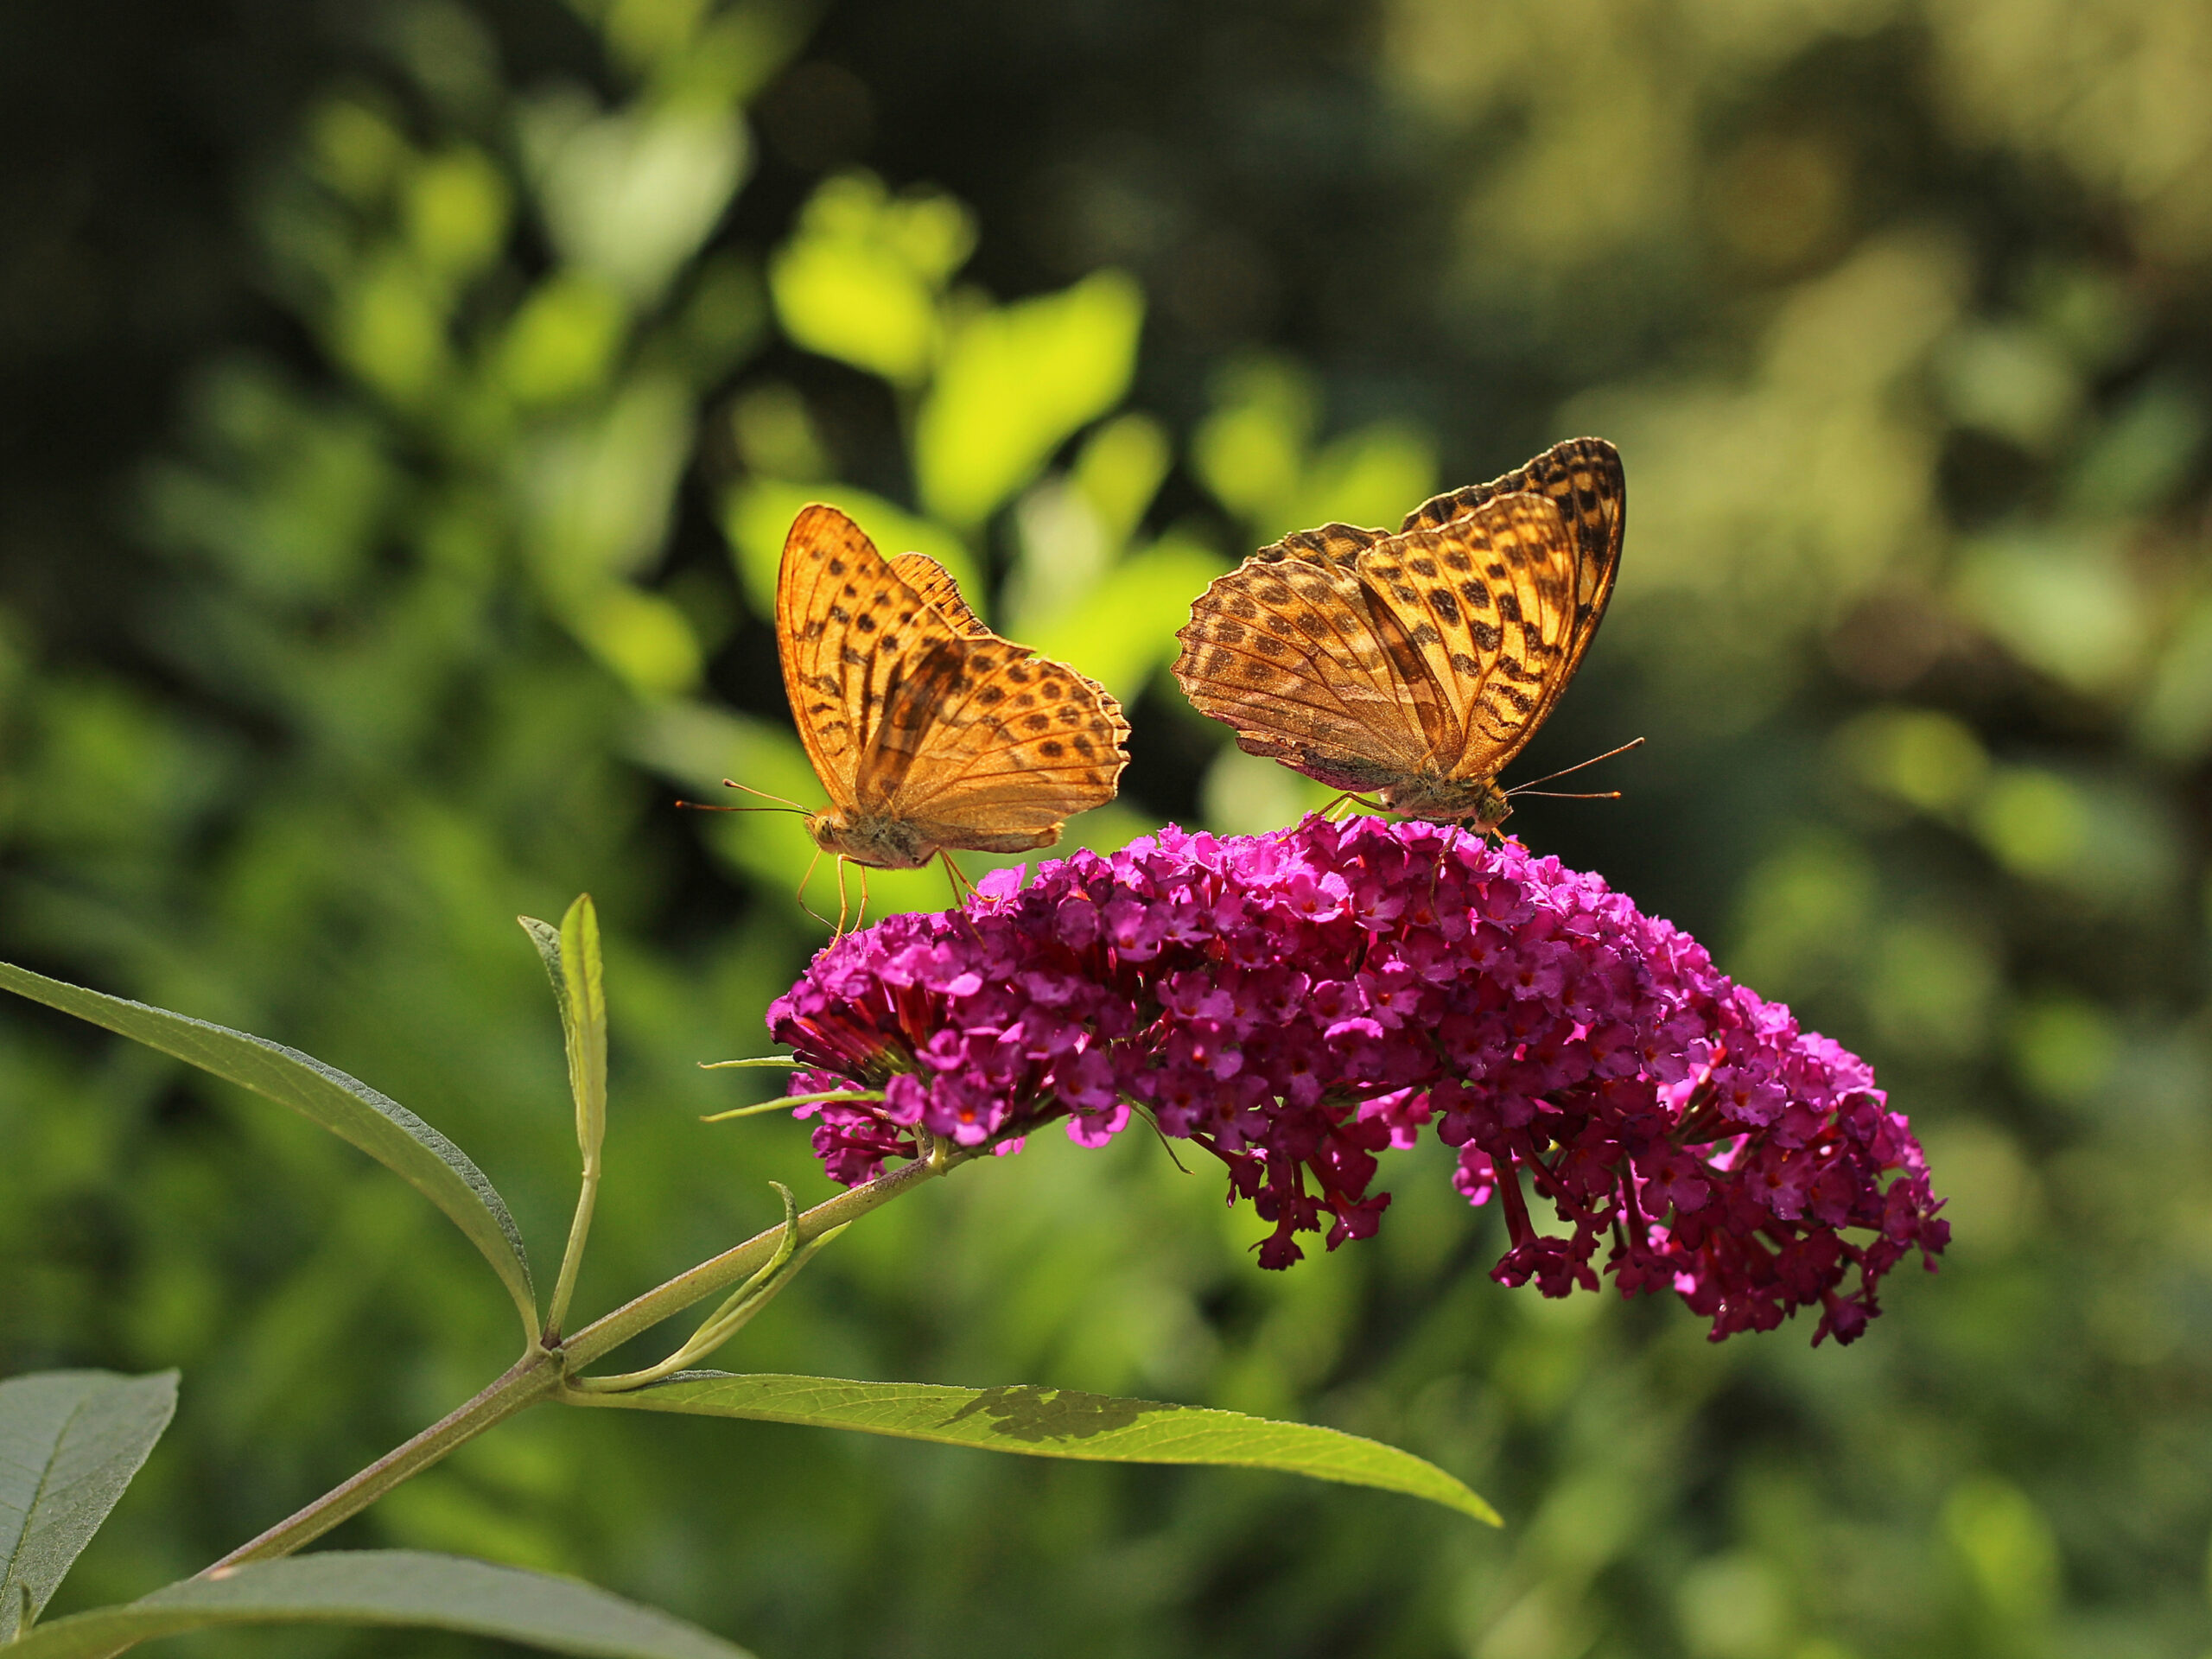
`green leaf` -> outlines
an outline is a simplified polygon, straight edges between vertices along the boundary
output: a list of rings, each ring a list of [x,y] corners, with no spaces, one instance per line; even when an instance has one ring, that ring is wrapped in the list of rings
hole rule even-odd
[[[0,1643],[12,1639],[25,1612],[35,1618],[149,1454],[174,1413],[179,1374],[173,1370],[137,1378],[97,1371],[59,1371],[22,1376],[0,1383]]]
[[[304,1053],[257,1036],[48,978],[0,962],[0,986],[177,1058],[298,1112],[372,1157],[422,1192],[453,1220],[484,1255],[512,1295],[532,1340],[538,1332],[534,1292],[520,1235],[506,1206],[488,1178],[450,1141],[397,1102]]]
[[[1109,270],[1096,273],[1061,292],[987,310],[967,319],[953,337],[916,422],[914,467],[920,501],[931,515],[961,528],[979,524],[1037,474],[1065,439],[1121,401],[1131,379],[1144,309],[1141,290],[1127,273]]]
[[[1192,601],[1230,566],[1219,555],[1195,543],[1171,537],[1130,556],[1111,569],[1072,607],[1058,607],[1042,616],[1021,618],[1018,636],[1043,655],[1075,663],[1126,704],[1134,702],[1159,664],[1179,648],[1175,631],[1188,620]]]
[[[1225,1411],[1020,1385],[983,1389],[922,1384],[870,1382],[806,1376],[697,1371],[626,1394],[563,1394],[575,1403],[832,1427],[1022,1454],[1084,1460],[1207,1465],[1281,1471],[1339,1483],[1370,1486],[1427,1499],[1494,1525],[1502,1523],[1492,1508],[1457,1478],[1409,1452],[1326,1427],[1268,1421]]]
[[[973,249],[976,232],[972,216],[956,200],[936,193],[907,194],[893,200],[874,175],[856,171],[826,180],[802,210],[798,232],[769,261],[769,287],[780,324],[795,344],[906,386],[924,378],[940,344],[938,296],[950,276]]]
[[[182,1580],[132,1603],[57,1619],[9,1649],[10,1659],[93,1659],[127,1643],[201,1629],[301,1623],[440,1629],[498,1637],[554,1652],[619,1659],[747,1659],[745,1650],[667,1614],[575,1580],[448,1555],[408,1551],[327,1552],[238,1567],[219,1577]]]
[[[754,613],[765,619],[773,618],[778,571],[788,532],[801,507],[827,499],[855,521],[887,558],[907,550],[922,552],[942,563],[958,582],[963,597],[983,616],[988,613],[976,563],[960,538],[942,526],[918,517],[879,497],[844,486],[755,480],[732,490],[725,503],[723,526],[736,558],[741,584]]]
[[[568,1065],[576,1111],[579,1146],[588,1163],[595,1159],[604,1135],[607,1100],[607,1013],[600,931],[594,906],[588,893],[575,899],[564,917],[560,930],[563,1012]]]

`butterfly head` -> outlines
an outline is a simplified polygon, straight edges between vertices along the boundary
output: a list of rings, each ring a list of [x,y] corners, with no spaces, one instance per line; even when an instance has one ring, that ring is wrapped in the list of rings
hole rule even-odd
[[[922,868],[938,854],[938,846],[925,838],[912,823],[887,817],[857,814],[833,806],[807,817],[806,829],[822,850],[877,868],[909,869]]]

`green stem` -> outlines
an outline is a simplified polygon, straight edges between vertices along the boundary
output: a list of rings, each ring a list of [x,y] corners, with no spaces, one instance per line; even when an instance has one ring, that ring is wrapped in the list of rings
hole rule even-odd
[[[570,1372],[577,1371],[659,1322],[756,1273],[773,1256],[787,1231],[779,1224],[670,1281],[575,1332],[563,1345]],[[804,1247],[832,1229],[846,1224],[896,1197],[967,1160],[963,1154],[941,1147],[931,1155],[918,1159],[868,1184],[850,1189],[799,1215],[794,1243]]]
[[[250,1562],[274,1559],[291,1554],[363,1510],[391,1489],[439,1461],[461,1445],[556,1390],[563,1375],[563,1357],[558,1351],[534,1346],[508,1371],[460,1408],[293,1515],[213,1564],[199,1576],[205,1577]]]
[[[600,1158],[595,1154],[588,1158],[582,1172],[576,1208],[544,1327],[543,1346],[558,1347],[576,1281],[595,1205],[601,1173]]]
[[[941,1145],[925,1156],[861,1186],[848,1190],[799,1216],[794,1227],[780,1224],[680,1275],[591,1324],[560,1346],[535,1345],[511,1369],[463,1405],[293,1515],[213,1564],[202,1575],[292,1554],[366,1508],[381,1496],[517,1412],[563,1392],[566,1376],[664,1319],[757,1272],[769,1262],[787,1238],[800,1248],[967,1160]]]

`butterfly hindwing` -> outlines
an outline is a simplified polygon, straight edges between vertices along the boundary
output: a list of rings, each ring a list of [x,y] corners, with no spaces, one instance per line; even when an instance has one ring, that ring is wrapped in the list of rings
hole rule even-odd
[[[914,550],[894,555],[889,562],[893,570],[951,626],[955,633],[969,638],[992,632],[962,597],[953,575],[936,559]]]

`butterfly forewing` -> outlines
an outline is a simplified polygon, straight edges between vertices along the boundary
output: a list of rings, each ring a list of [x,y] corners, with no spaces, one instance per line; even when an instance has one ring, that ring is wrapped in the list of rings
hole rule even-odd
[[[957,847],[1017,851],[1052,843],[1065,817],[1113,798],[1128,729],[1113,699],[1081,675],[993,634],[966,605],[944,567],[918,553],[886,560],[849,518],[819,504],[803,510],[788,537],[779,582],[778,637],[787,691],[804,745],[842,820],[834,832],[861,821],[885,848]]]
[[[1407,515],[1400,533],[1442,524],[1500,495],[1527,493],[1545,495],[1556,504],[1577,542],[1575,606],[1567,651],[1567,673],[1572,674],[1603,615],[1617,575],[1624,533],[1624,474],[1618,450],[1603,438],[1586,437],[1565,441],[1498,479],[1437,496]]]

